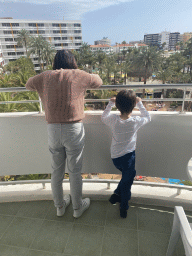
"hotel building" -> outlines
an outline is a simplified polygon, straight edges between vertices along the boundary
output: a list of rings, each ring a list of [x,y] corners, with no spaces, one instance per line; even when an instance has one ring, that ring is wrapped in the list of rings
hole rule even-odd
[[[29,20],[6,18],[0,18],[0,64],[5,65],[12,61],[17,59],[21,56],[26,56],[26,49],[22,46],[18,46],[16,40],[18,32],[23,29],[27,30],[31,36],[36,36],[41,35],[44,39],[51,43],[51,45],[57,50],[66,49],[73,50],[71,49],[78,50],[82,43],[82,32],[81,21],[79,20]],[[36,70],[40,69],[38,61],[37,56],[31,54],[31,58],[34,64]]]

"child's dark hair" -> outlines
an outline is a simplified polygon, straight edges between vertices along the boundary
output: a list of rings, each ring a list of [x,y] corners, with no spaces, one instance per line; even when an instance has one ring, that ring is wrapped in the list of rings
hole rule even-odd
[[[53,70],[59,69],[63,68],[61,69],[76,69],[78,68],[74,55],[70,52],[72,51],[66,50],[58,50],[56,54],[54,59],[53,66]]]
[[[130,114],[136,105],[136,95],[134,91],[132,90],[123,90],[119,92],[116,97],[116,103],[115,101],[116,106],[121,113],[122,114]]]

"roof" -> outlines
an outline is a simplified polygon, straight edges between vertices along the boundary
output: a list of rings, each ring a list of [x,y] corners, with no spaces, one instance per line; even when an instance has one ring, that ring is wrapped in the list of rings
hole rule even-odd
[[[127,47],[125,46],[130,47],[134,47],[134,45],[132,44],[118,44],[113,47]]]
[[[148,46],[145,44],[138,44],[138,46]]]
[[[95,48],[109,47],[113,47],[112,46],[104,44],[105,45],[99,44],[97,45],[90,45],[90,47]]]

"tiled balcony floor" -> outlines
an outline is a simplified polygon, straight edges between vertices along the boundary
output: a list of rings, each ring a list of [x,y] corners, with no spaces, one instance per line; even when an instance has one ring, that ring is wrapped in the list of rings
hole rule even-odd
[[[4,203],[0,203],[0,256],[65,256],[69,255],[78,256],[165,256],[168,245],[171,232],[173,217],[173,208],[167,208],[159,206],[153,206],[130,204],[127,219],[122,219],[119,215],[119,204],[115,205],[111,205],[107,200],[91,200],[90,208],[78,219],[74,219],[72,215],[73,212],[71,203],[67,208],[64,217],[56,217],[56,210],[52,200],[43,200],[39,201],[14,202]],[[185,256],[181,238],[175,251],[174,256]],[[185,211],[189,221],[192,222],[192,212]]]

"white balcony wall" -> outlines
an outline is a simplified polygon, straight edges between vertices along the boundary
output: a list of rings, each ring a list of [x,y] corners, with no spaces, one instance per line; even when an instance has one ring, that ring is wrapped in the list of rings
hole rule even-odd
[[[192,155],[192,113],[180,114],[176,112],[150,112],[152,117],[152,121],[138,131],[138,136],[136,154],[136,169],[137,175],[182,179],[187,180],[191,179],[188,173],[188,163]],[[43,114],[34,113],[0,113],[0,151],[1,161],[0,176],[9,175],[18,175],[44,173],[51,173],[51,162],[48,148],[47,127],[47,123]],[[110,128],[101,122],[101,115],[104,111],[85,111],[86,116],[83,120],[85,131],[85,141],[84,156],[82,173],[103,173],[118,174],[121,172],[114,167],[110,154],[110,148],[112,136]],[[116,110],[111,113],[120,114]],[[139,111],[132,114],[139,114]]]

